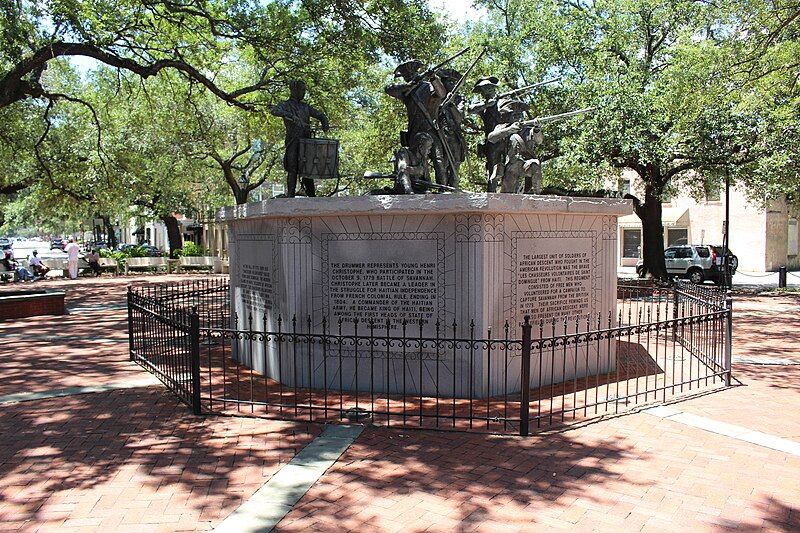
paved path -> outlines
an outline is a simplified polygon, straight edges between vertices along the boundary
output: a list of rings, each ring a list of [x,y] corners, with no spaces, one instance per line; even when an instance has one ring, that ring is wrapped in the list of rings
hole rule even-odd
[[[589,423],[569,430],[525,438],[369,427],[338,457],[327,457],[310,477],[287,476],[308,461],[302,451],[325,430],[322,426],[247,418],[197,417],[162,388],[136,380],[152,379],[127,359],[124,300],[125,283],[177,279],[175,276],[45,282],[66,288],[70,315],[59,318],[46,317],[0,324],[0,396],[18,403],[0,403],[0,530],[47,531],[169,531],[209,529],[232,523],[266,502],[277,503],[278,514],[265,513],[277,531],[522,531],[555,529],[649,531],[749,529],[800,530],[800,459],[794,452],[800,433],[800,297],[745,297],[735,301],[734,388],[673,403],[659,414],[643,412]],[[36,399],[55,390],[67,391],[68,396]]]
[[[128,361],[126,319],[124,300],[127,282],[175,280],[175,276],[85,279],[78,281],[48,281],[35,286],[67,288],[68,316],[45,317],[0,323],[0,499],[0,531],[187,531],[212,529],[250,497],[322,431],[322,427],[286,422],[224,417],[196,417],[140,367]],[[14,289],[14,285],[0,286],[0,291]],[[88,312],[75,303],[95,309]]]

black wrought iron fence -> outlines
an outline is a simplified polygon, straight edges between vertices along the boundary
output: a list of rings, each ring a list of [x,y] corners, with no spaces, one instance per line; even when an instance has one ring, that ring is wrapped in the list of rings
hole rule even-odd
[[[198,413],[206,411],[321,421],[364,421],[391,426],[476,430],[527,435],[531,430],[622,411],[687,393],[730,384],[731,356],[731,301],[724,292],[679,281],[668,287],[619,283],[617,310],[598,315],[543,320],[481,331],[474,322],[466,325],[437,323],[431,330],[422,322],[331,322],[325,317],[290,318],[269,315],[240,317],[228,311],[229,291],[225,280],[198,287],[193,285],[135,288],[129,293],[129,315],[132,358],[155,373]]]

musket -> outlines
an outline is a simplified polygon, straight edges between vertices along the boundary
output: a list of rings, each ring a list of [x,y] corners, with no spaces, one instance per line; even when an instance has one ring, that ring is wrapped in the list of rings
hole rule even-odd
[[[508,97],[527,92],[536,88],[542,86],[557,82],[561,80],[561,77],[551,79],[536,83],[521,87],[501,94],[497,96],[498,99],[503,98],[508,98]]]
[[[415,84],[424,79],[432,75],[439,69],[443,67],[455,59],[459,57],[468,51],[471,47],[467,47],[436,65],[426,70],[425,72],[417,74],[409,84]]]
[[[518,122],[521,126],[529,126],[542,125],[563,120],[587,113],[592,112],[597,109],[595,106],[564,113],[536,118]]]
[[[440,111],[443,109],[453,101],[458,92],[466,81],[467,77],[471,71],[486,53],[488,48],[483,48],[480,53],[470,65],[439,106]]]
[[[433,182],[411,178],[412,185],[417,184],[421,185],[427,188],[438,189],[446,191],[456,192],[460,192],[460,189],[453,187],[445,185],[438,184]]]

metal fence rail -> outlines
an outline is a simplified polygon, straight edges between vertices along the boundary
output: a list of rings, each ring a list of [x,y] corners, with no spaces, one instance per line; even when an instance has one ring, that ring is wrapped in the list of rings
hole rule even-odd
[[[475,324],[436,324],[433,336],[420,322],[330,322],[326,319],[229,315],[227,282],[215,281],[211,284],[154,286],[129,291],[129,322],[132,358],[155,373],[198,413],[205,411],[318,421],[367,420],[389,426],[474,430],[527,435],[532,430],[623,411],[637,405],[665,401],[671,397],[730,384],[731,301],[724,292],[679,281],[668,287],[640,284],[619,284],[617,313],[524,322],[518,330],[506,323],[500,331],[478,331]]]
[[[193,407],[195,413],[200,414],[199,396],[200,392],[199,382],[196,378],[199,365],[199,320],[197,314],[180,309],[171,308],[160,303],[129,290],[128,295],[128,318],[130,359],[138,363],[155,375],[184,402]]]

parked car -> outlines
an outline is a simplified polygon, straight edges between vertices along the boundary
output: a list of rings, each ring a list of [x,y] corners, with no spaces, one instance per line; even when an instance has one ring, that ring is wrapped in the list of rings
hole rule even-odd
[[[139,248],[144,252],[147,257],[160,257],[164,255],[162,251],[156,247],[151,245],[141,245]]]
[[[678,245],[667,248],[664,253],[667,273],[671,276],[685,277],[698,284],[706,280],[710,280],[717,284],[721,284],[724,280],[724,247],[716,245]],[[738,258],[728,249],[728,267],[732,276],[738,268]],[[639,260],[636,267],[636,271],[640,278],[644,276],[643,260]]]
[[[6,238],[0,238],[0,259],[7,251],[9,253],[11,258],[13,259],[13,245],[12,241]]]
[[[84,247],[85,251],[89,251],[93,249],[100,250],[109,248],[105,242],[100,241],[96,242],[89,241],[84,244]]]
[[[62,239],[60,238],[56,238],[51,240],[50,244],[50,248],[51,250],[55,249],[64,250],[65,245]]]

